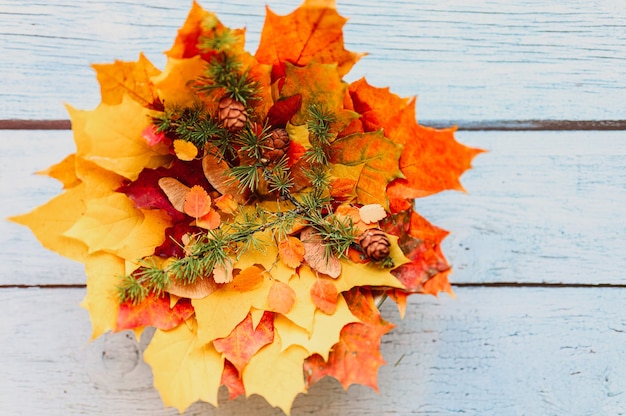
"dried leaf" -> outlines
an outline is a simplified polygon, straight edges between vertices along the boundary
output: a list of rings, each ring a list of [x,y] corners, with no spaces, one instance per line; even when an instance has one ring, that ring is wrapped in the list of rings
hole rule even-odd
[[[207,277],[198,277],[193,283],[187,284],[182,283],[179,279],[172,279],[167,289],[168,293],[181,297],[181,298],[198,299],[204,298],[214,292],[219,287],[215,282],[213,278]]]
[[[238,181],[233,181],[231,176],[228,173],[229,167],[225,160],[219,159],[209,152],[202,158],[202,168],[205,176],[211,186],[223,195],[229,195],[234,198],[237,203],[245,203],[247,196],[247,192],[241,192],[238,185]]]
[[[294,269],[300,266],[304,258],[305,250],[303,243],[299,239],[295,237],[288,236],[288,237],[280,241],[278,245],[278,250],[279,256],[281,260],[286,266]]]
[[[338,258],[332,255],[327,255],[326,249],[320,236],[316,234],[313,228],[309,227],[302,231],[300,237],[305,249],[304,259],[310,267],[320,273],[336,278],[341,274],[341,264]]]
[[[313,302],[323,313],[330,315],[334,313],[337,307],[338,292],[335,286],[331,281],[321,278],[319,278],[311,288],[310,295]]]
[[[271,286],[267,298],[267,310],[282,314],[288,314],[292,308],[293,305],[296,298],[296,293],[289,285],[280,281],[274,281]]]
[[[163,177],[158,180],[158,184],[165,194],[173,207],[180,212],[185,212],[185,203],[187,195],[191,188],[190,188],[179,181],[171,177]]]
[[[387,214],[383,206],[379,204],[369,204],[363,206],[359,209],[359,213],[361,220],[367,224],[376,223],[381,220],[387,216]]]

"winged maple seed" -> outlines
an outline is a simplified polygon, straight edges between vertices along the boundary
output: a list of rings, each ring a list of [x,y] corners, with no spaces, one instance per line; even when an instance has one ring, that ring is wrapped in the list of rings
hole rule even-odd
[[[403,314],[409,294],[452,292],[448,279],[450,269],[439,245],[447,234],[414,212],[412,199],[451,189],[462,190],[459,179],[479,151],[455,142],[453,129],[436,130],[416,123],[414,98],[402,98],[363,79],[348,84],[343,78],[363,54],[345,50],[342,30],[346,20],[336,12],[334,0],[307,0],[292,13],[281,17],[268,9],[258,49],[254,55],[244,50],[244,29],[230,29],[195,2],[167,55],[168,63],[162,72],[141,55],[138,61],[95,65],[103,102],[92,112],[69,108],[77,152],[44,172],[64,183],[64,192],[39,208],[11,220],[29,226],[44,246],[84,264],[88,278],[84,306],[91,316],[94,338],[109,330],[158,328],[145,353],[164,403],[183,411],[198,399],[217,405],[217,390],[225,383],[232,397],[257,393],[288,414],[295,396],[324,376],[336,377],[346,388],[354,382],[377,389],[377,371],[384,361],[379,350],[381,337],[394,326],[381,318],[372,293],[390,295]]]

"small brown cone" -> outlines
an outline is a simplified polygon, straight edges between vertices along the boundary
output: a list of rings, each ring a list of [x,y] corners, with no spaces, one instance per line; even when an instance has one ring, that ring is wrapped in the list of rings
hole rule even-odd
[[[290,139],[286,129],[278,128],[271,131],[270,136],[266,139],[262,153],[262,162],[269,164],[275,163],[283,157],[287,152],[289,148]]]
[[[359,243],[366,255],[370,258],[376,261],[382,260],[389,256],[390,252],[390,242],[386,234],[381,229],[375,228],[365,230],[359,237]]]
[[[240,131],[245,125],[248,116],[243,104],[229,96],[225,96],[219,101],[218,114],[219,119],[223,124],[225,128],[232,132]]]

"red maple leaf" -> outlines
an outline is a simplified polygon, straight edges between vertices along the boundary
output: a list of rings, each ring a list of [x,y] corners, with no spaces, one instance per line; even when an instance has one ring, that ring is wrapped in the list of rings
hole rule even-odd
[[[214,345],[217,351],[223,353],[227,360],[231,362],[240,373],[253,355],[262,347],[272,342],[274,337],[274,328],[273,324],[274,314],[266,311],[258,324],[254,329],[251,315],[249,313],[244,320],[238,324],[228,336],[224,338],[216,339]]]
[[[355,288],[344,294],[351,311],[355,316],[365,321],[348,324],[342,328],[339,342],[334,345],[327,362],[318,354],[314,354],[305,361],[304,366],[306,381],[309,386],[326,376],[331,376],[339,380],[345,390],[352,384],[360,384],[368,386],[378,392],[377,379],[378,370],[385,362],[380,352],[380,341],[383,335],[391,330],[395,326],[383,320],[374,304],[372,293],[367,289]]]
[[[237,397],[245,394],[245,389],[239,372],[235,366],[229,361],[225,359],[224,364],[224,369],[222,374],[221,385],[226,386],[229,392],[229,399],[233,399]]]
[[[417,293],[415,292],[437,294],[441,289],[451,294],[451,289],[447,280],[447,275],[450,268],[441,250],[441,242],[447,236],[448,232],[431,224],[412,209],[386,217],[381,223],[381,228],[386,232],[393,235],[399,236],[398,244],[410,262],[395,268],[391,273],[402,282],[408,292]],[[431,284],[426,286],[427,282],[435,277],[439,279],[436,285]]]
[[[125,302],[120,305],[117,321],[116,331],[119,331],[149,326],[164,330],[169,330],[174,328],[186,320],[194,314],[194,309],[189,299],[180,299],[172,309],[170,306],[170,295],[156,296],[152,292],[140,303],[136,305],[130,302]]]

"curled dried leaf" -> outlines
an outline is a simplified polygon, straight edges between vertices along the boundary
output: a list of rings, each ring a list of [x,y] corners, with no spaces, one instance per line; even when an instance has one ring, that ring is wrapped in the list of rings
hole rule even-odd
[[[174,208],[180,212],[184,212],[184,208],[186,197],[190,189],[190,188],[182,183],[176,179],[171,177],[163,177],[158,180],[159,186],[163,191]]]
[[[328,255],[322,239],[318,234],[316,234],[313,228],[309,227],[301,231],[301,241],[305,248],[304,259],[309,266],[314,270],[318,272],[329,276],[336,279],[341,273],[341,264],[338,258],[332,254]]]

